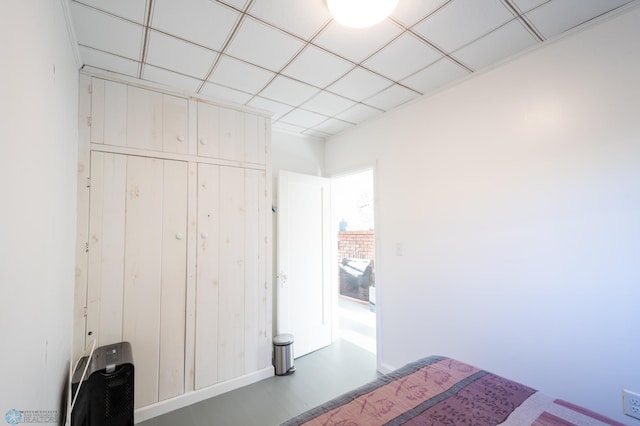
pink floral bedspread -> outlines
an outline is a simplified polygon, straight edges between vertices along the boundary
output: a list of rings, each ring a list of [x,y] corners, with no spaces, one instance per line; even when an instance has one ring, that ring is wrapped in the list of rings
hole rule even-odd
[[[550,426],[586,425],[591,426],[618,425],[622,424],[581,407],[550,397],[531,388],[458,361],[446,357],[432,356],[413,363],[285,422],[282,426],[304,425],[317,426],[434,425],[450,425],[481,426],[494,425],[517,426],[525,425]]]

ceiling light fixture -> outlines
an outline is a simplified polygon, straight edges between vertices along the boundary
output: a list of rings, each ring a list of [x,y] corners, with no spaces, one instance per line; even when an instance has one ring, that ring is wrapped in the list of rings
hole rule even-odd
[[[368,27],[376,24],[387,18],[394,10],[398,4],[398,0],[326,0],[328,8],[331,14],[336,21],[348,27],[361,28]]]

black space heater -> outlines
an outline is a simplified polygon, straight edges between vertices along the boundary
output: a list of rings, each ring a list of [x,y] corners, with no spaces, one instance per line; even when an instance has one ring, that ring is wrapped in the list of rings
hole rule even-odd
[[[96,348],[90,360],[88,356],[83,357],[76,368],[72,380],[72,399],[80,385],[80,390],[71,415],[71,426],[134,426],[134,366],[131,346],[128,341]],[[80,384],[87,361],[89,365],[81,385]]]

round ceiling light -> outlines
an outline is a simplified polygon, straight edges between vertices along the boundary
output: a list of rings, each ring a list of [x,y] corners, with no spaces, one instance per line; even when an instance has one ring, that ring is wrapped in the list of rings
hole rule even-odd
[[[394,10],[398,4],[398,0],[326,0],[328,8],[334,19],[338,22],[348,27],[361,28],[371,26],[376,24],[387,18]]]

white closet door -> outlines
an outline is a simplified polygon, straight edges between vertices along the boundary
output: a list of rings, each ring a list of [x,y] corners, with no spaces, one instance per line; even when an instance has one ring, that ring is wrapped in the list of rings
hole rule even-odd
[[[184,393],[185,316],[188,166],[185,162],[94,152],[92,156],[91,182],[89,262],[88,273],[88,344],[96,337],[99,346],[122,341],[131,341],[136,371],[135,403],[137,408]]]
[[[245,320],[244,316],[245,280],[245,206],[244,169],[233,167],[220,167],[220,246],[219,255],[220,259],[219,278],[219,314],[218,367],[219,381],[224,381],[241,376],[244,372],[244,332]]]
[[[245,256],[246,260],[244,277],[245,297],[244,305],[245,319],[244,341],[245,353],[245,372],[251,372],[266,368],[270,352],[270,344],[267,331],[267,290],[266,267],[266,221],[268,217],[266,210],[265,197],[266,172],[262,171],[246,169],[245,174]]]
[[[86,347],[96,339],[96,347],[102,346],[122,341],[123,290],[125,231],[126,187],[126,157],[121,155],[93,152],[91,156],[91,180],[88,258],[87,319]]]
[[[235,110],[227,108],[220,108],[220,133],[219,137],[220,143],[220,158],[228,160],[245,161],[245,148],[244,144],[245,140],[245,113]]]
[[[219,138],[220,128],[220,107],[202,102],[197,102],[197,111],[198,145],[197,152],[199,156],[214,158],[220,158]]]
[[[136,408],[148,405],[158,401],[161,285],[162,273],[162,253],[163,161],[158,159],[130,156],[127,162],[127,193],[125,253],[123,339],[132,343],[136,371],[135,402]]]
[[[95,78],[92,78],[92,92],[91,113],[92,117],[91,126],[91,142],[119,146],[127,146],[127,86],[122,84]]]
[[[195,389],[201,389],[218,383],[218,330],[219,280],[219,242],[220,212],[219,205],[220,175],[219,166],[198,163],[197,239],[196,309],[195,342],[195,372],[194,385]]]
[[[149,90],[138,88],[133,86],[129,86],[127,92],[128,92],[127,113],[127,146],[137,148],[158,151],[162,151],[163,113],[163,94]]]
[[[266,144],[266,121],[265,117],[260,116],[248,113],[245,113],[245,133],[244,148],[245,150],[244,161],[251,163],[264,164],[265,162],[266,152],[265,148]]]
[[[184,393],[185,361],[186,294],[187,256],[187,228],[188,164],[184,162],[172,161],[164,161],[163,185],[162,234],[162,269],[160,317],[159,401]]]
[[[188,154],[188,104],[186,99],[164,94],[163,99],[163,148],[164,152],[168,152],[184,154]]]

